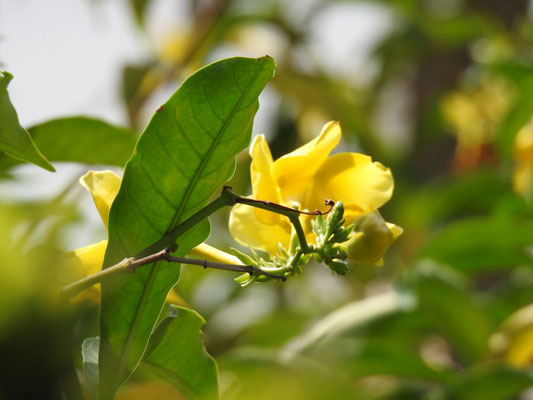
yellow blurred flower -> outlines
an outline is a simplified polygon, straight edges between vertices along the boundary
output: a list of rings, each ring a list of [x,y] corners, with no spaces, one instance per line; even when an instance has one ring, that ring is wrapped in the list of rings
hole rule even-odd
[[[329,156],[330,152],[337,146],[341,138],[341,130],[338,122],[333,121],[326,124],[317,138],[292,152],[274,161],[267,143],[263,135],[257,135],[250,148],[251,167],[252,198],[270,201],[292,207],[296,206],[300,209],[314,210],[324,208],[324,199],[331,199],[344,202],[346,224],[361,222],[350,242],[354,262],[379,262],[384,251],[401,232],[401,228],[391,224],[385,224],[376,210],[391,198],[394,184],[390,170],[378,162],[373,162],[369,156],[356,153],[341,153]],[[232,208],[229,224],[230,232],[239,243],[275,254],[279,243],[288,248],[291,235],[291,225],[286,217],[264,210],[238,204]],[[311,216],[302,216],[301,219],[309,242],[313,242],[314,236],[311,230]],[[375,256],[369,257],[360,248],[363,242],[376,247],[373,252]],[[383,240],[383,235],[392,240]]]
[[[503,359],[512,366],[516,368],[523,369],[530,368],[533,364],[533,303],[518,310],[505,319],[496,332],[490,338],[489,343],[489,347],[492,354],[497,357]]]
[[[473,90],[463,90],[454,92],[445,97],[442,104],[442,110],[445,117],[454,129],[454,133],[457,137],[459,146],[463,146],[468,147],[485,143],[490,142],[494,139],[496,127],[506,112],[510,102],[511,94],[511,89],[505,81],[493,79],[484,79],[480,85]]]
[[[514,144],[514,153],[513,151],[515,166],[513,180],[513,189],[519,194],[527,198],[531,197],[533,186],[533,118],[517,133]]]
[[[122,179],[111,171],[90,171],[80,179],[80,184],[90,192],[97,209],[101,217],[106,229],[111,205],[119,190]],[[103,240],[99,242],[73,251],[71,254],[74,258],[73,262],[84,277],[96,273],[101,269],[107,245],[107,240]],[[196,257],[213,261],[228,263],[242,264],[237,258],[214,248],[206,244],[201,244],[191,251],[190,256]],[[83,291],[74,298],[74,301],[83,301],[98,302],[100,295],[100,285],[98,284]],[[185,305],[183,300],[172,290],[167,297],[167,302],[180,305]]]
[[[450,124],[457,139],[457,143],[455,159],[455,165],[460,168],[468,168],[476,165],[481,161],[493,157],[491,145],[495,138],[497,128],[508,109],[513,94],[512,87],[504,80],[485,77],[477,87],[469,89],[465,88],[451,93],[444,98],[441,107],[444,116]]]

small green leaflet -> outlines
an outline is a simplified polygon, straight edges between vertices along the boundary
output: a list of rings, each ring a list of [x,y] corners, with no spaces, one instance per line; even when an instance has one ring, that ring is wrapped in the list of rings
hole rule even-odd
[[[156,328],[152,336],[147,350],[143,358],[143,366],[173,385],[188,399],[199,399],[208,400],[218,399],[218,374],[215,360],[207,353],[203,345],[201,328],[206,322],[199,314],[192,310],[186,308],[170,305],[168,316],[162,320]]]
[[[26,161],[30,162],[52,172],[56,172],[54,168],[38,149],[27,130],[20,125],[16,111],[10,100],[7,87],[13,76],[9,73],[5,71],[0,73],[0,152],[4,152],[10,156]]]

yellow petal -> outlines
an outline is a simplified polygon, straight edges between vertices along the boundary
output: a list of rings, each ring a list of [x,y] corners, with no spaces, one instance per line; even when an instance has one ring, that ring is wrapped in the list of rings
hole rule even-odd
[[[87,174],[80,178],[80,184],[90,192],[92,196],[99,213],[107,230],[107,225],[110,207],[119,190],[121,182],[121,178],[111,171],[107,170],[108,171],[89,171]]]
[[[313,188],[303,205],[309,209],[323,208],[323,199],[330,199],[343,202],[346,216],[355,216],[378,208],[391,198],[394,185],[391,171],[378,162],[373,162],[369,156],[356,153],[341,153],[329,157],[321,166],[315,175]]]
[[[173,289],[171,289],[167,296],[166,301],[166,303],[183,306],[189,306],[185,300]]]
[[[250,148],[250,154],[252,158],[252,162],[250,167],[251,179],[253,198],[262,200],[266,200],[278,203],[280,202],[279,192],[272,175],[271,169],[273,162],[272,156],[268,145],[263,135],[257,135]],[[256,208],[254,212],[259,220],[266,224],[274,224],[277,220],[275,215],[268,211]]]
[[[505,359],[511,365],[516,368],[525,369],[531,367],[533,358],[533,304],[530,304],[516,311],[503,321],[503,322],[493,335],[489,338],[489,347],[492,354],[497,357]]]
[[[376,264],[380,265],[382,262],[382,257],[385,252],[402,232],[401,228],[393,224],[386,223],[378,211],[373,211],[362,215],[356,218],[354,222],[355,228],[353,237],[343,245],[347,248],[349,259],[357,263]]]
[[[97,243],[77,249],[70,253],[74,258],[75,261],[72,263],[76,269],[80,278],[94,274],[100,271],[102,266],[107,245],[108,240],[103,240]],[[101,289],[99,283],[84,290],[75,296],[72,300],[74,302],[81,302],[85,301],[96,305],[99,302]],[[178,305],[186,305],[186,302],[173,290],[171,290],[166,299],[167,303],[170,303]]]
[[[91,275],[100,271],[103,261],[107,245],[107,240],[103,240],[99,242],[73,251],[72,253],[75,259],[75,268],[78,269],[79,275],[83,277]],[[99,283],[84,290],[72,298],[72,301],[76,303],[83,302],[88,302],[96,305],[99,301],[101,288]]]
[[[312,185],[313,177],[315,173],[326,160],[332,149],[339,143],[341,136],[341,131],[339,123],[335,121],[331,121],[324,126],[320,135],[312,141],[292,152],[276,160],[272,166],[272,173],[276,183],[280,190],[281,197],[286,204],[290,204],[293,200],[301,204],[304,198],[304,194],[309,190]]]
[[[281,242],[287,249],[289,244],[291,230],[289,221],[284,217],[276,214],[277,222],[272,224],[265,224],[258,219],[255,214],[254,208],[241,204],[237,204],[232,209],[229,222],[229,229],[231,234],[237,242],[250,247],[266,251],[270,254],[275,254],[278,249],[278,242]]]
[[[521,129],[516,136],[514,146],[514,154],[515,165],[513,177],[513,189],[519,194],[527,198],[531,197],[533,186],[533,121],[531,121]]]
[[[91,275],[100,271],[102,266],[103,261],[107,245],[107,240],[102,240],[100,242],[74,250],[74,254],[75,258],[79,261],[81,266],[83,275],[86,276]]]
[[[392,233],[393,234],[393,238],[396,239],[403,233],[403,228],[400,227],[394,224],[387,222],[386,223],[386,224],[388,228]]]
[[[192,257],[206,260],[216,262],[230,264],[242,265],[242,262],[236,257],[230,254],[224,252],[220,250],[205,243],[202,243],[194,248],[188,253],[188,257]]]

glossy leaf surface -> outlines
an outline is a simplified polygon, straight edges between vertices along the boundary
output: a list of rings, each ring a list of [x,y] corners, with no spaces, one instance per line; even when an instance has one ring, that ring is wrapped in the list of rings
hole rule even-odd
[[[256,59],[234,58],[220,61],[203,68],[186,80],[178,91],[158,110],[141,136],[132,157],[127,163],[121,188],[111,208],[109,219],[109,242],[104,262],[106,267],[136,254],[163,237],[168,230],[172,229],[206,205],[216,189],[230,178],[235,169],[235,156],[249,144],[254,116],[258,108],[257,97],[273,75],[275,64],[270,57]],[[102,284],[100,367],[102,399],[112,398],[115,391],[136,367],[144,351],[167,294],[179,278],[180,270],[177,264],[160,263],[141,268],[134,274],[121,276]],[[178,254],[184,255],[193,247],[206,239],[209,233],[209,226],[206,220],[178,239]]]
[[[206,321],[194,311],[186,308],[170,305],[169,316],[162,320],[155,330],[143,360],[143,364],[160,377],[175,386],[188,399],[218,399],[218,380],[216,362],[206,351],[203,344],[201,328]]]

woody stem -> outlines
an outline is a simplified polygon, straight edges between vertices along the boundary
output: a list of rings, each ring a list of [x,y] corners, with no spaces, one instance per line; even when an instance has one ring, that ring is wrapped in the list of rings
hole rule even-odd
[[[67,285],[62,288],[62,295],[66,297],[70,297],[74,296],[81,291],[93,285],[113,276],[125,273],[133,273],[140,267],[151,264],[158,261],[163,261],[184,264],[201,266],[205,268],[211,268],[223,270],[248,273],[252,275],[256,273],[262,275],[275,279],[286,280],[284,276],[273,274],[251,265],[242,265],[221,263],[181,257],[175,257],[170,255],[171,249],[167,247],[160,251],[140,259],[131,258],[127,258],[112,266],[71,284]]]
[[[239,203],[266,210],[286,216],[294,226],[300,243],[300,248],[303,254],[310,252],[302,225],[299,219],[299,214],[319,215],[324,213],[317,210],[313,212],[303,212],[267,201],[251,199],[237,195],[232,191],[231,187],[225,186],[219,197],[190,217],[175,227],[171,229],[159,240],[133,256],[125,259],[115,265],[105,268],[98,272],[66,286],[61,290],[64,296],[71,297],[83,290],[110,277],[126,272],[130,272],[141,266],[163,260],[203,266],[207,268],[212,268],[243,272],[247,272],[251,275],[255,272],[273,278],[285,280],[285,277],[272,274],[250,265],[237,265],[217,263],[201,260],[173,257],[168,254],[177,250],[177,241],[180,236],[221,208]],[[325,202],[330,208],[326,213],[331,210],[331,202]]]

